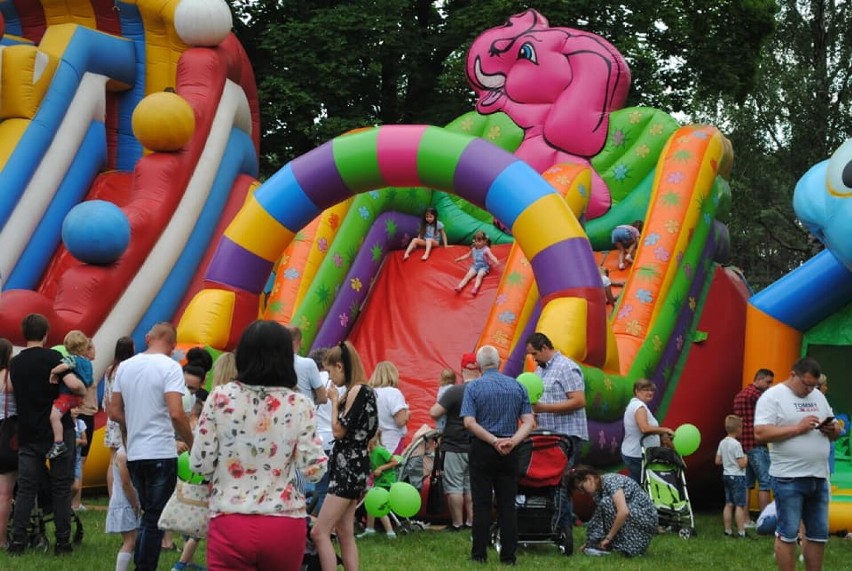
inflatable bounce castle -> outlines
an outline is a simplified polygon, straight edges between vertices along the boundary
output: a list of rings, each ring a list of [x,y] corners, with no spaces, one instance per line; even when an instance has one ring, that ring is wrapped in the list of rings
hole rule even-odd
[[[139,346],[149,326],[160,319],[177,322],[180,346],[231,350],[244,326],[259,316],[302,327],[304,352],[350,338],[370,369],[381,359],[397,363],[416,426],[427,421],[441,369],[457,368],[460,355],[486,343],[499,348],[508,375],[525,370],[525,338],[534,331],[544,331],[561,351],[584,365],[591,440],[584,453],[588,462],[618,468],[623,412],[637,378],[650,378],[658,387],[652,409],[664,425],[696,424],[706,441],[689,460],[692,486],[718,482],[710,467],[733,396],[740,389],[748,288],[738,273],[721,265],[729,248],[725,221],[730,205],[729,174],[734,154],[724,135],[711,125],[680,125],[663,110],[625,106],[631,73],[617,48],[594,33],[551,25],[544,16],[531,9],[478,36],[468,54],[465,72],[478,100],[475,109],[445,126],[387,125],[348,132],[289,163],[261,185],[256,179],[259,138],[258,105],[250,63],[230,29],[231,16],[223,0],[77,0],[61,4],[0,1],[3,26],[0,84],[0,274],[0,334],[20,344],[21,317],[36,310],[51,319],[53,344],[72,328],[90,332],[99,348],[96,370],[103,372],[116,338],[132,333]],[[454,262],[480,229],[488,235],[501,262],[476,296],[455,293],[453,286],[468,268]],[[418,231],[421,213],[436,206],[452,245],[437,249],[427,262],[402,260],[401,250]],[[645,221],[633,264],[619,270],[610,236],[614,226]],[[623,284],[614,310],[607,307],[599,268]],[[89,459],[87,483],[102,477],[104,467]]]

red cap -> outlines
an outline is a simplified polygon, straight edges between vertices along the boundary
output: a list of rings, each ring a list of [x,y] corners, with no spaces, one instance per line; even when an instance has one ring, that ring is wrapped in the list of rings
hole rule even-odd
[[[474,353],[464,353],[461,358],[461,369],[473,369],[478,368],[478,364]]]

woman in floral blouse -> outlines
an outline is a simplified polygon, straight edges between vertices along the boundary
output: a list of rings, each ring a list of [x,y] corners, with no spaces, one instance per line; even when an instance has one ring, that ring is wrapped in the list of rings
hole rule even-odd
[[[327,460],[315,431],[316,427],[313,404],[296,390],[296,378],[291,338],[286,328],[273,321],[254,321],[243,333],[236,351],[237,380],[216,388],[206,401],[199,420],[191,453],[191,468],[211,480],[210,515],[207,561],[209,570],[242,569],[296,570],[300,568],[306,541],[306,504],[304,495],[297,484],[297,470],[313,483],[321,479],[327,468]]]
[[[378,426],[378,416],[375,391],[367,385],[367,378],[361,359],[353,346],[346,341],[327,351],[323,362],[333,384],[328,390],[328,397],[332,407],[332,431],[335,441],[330,463],[330,481],[327,495],[311,532],[323,571],[332,571],[337,569],[336,557],[330,536],[332,531],[336,530],[344,566],[348,570],[358,569],[358,553],[354,533],[354,519],[357,502],[365,492],[368,476],[371,471],[368,449],[368,444],[375,434]],[[341,401],[337,387],[347,386],[346,394]]]

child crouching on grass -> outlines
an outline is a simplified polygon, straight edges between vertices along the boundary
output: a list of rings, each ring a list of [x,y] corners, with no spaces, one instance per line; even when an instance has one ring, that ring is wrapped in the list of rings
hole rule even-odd
[[[741,417],[734,415],[728,415],[725,420],[725,428],[727,435],[720,443],[715,458],[715,464],[723,466],[723,484],[726,502],[723,511],[724,534],[728,537],[733,537],[732,526],[732,514],[736,522],[739,538],[746,538],[745,527],[747,517],[746,508],[746,478],[745,473],[748,460],[737,438],[741,436],[743,423]]]
[[[388,489],[397,481],[396,474],[396,469],[398,462],[390,452],[381,445],[381,432],[377,431],[375,435],[370,441],[368,445],[372,472],[373,486]],[[365,531],[358,535],[359,539],[375,534],[375,516],[368,514]],[[385,515],[380,518],[382,525],[385,530],[387,538],[392,539],[396,538],[389,516]]]

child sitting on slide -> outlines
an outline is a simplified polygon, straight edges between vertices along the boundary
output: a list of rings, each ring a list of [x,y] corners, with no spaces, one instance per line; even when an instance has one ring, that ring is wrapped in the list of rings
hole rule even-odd
[[[492,265],[498,265],[499,261],[494,255],[488,246],[488,239],[486,235],[483,231],[478,231],[474,234],[472,247],[465,255],[458,257],[455,261],[461,261],[472,256],[473,262],[466,274],[455,288],[456,293],[460,293],[465,286],[475,277],[475,281],[472,293],[476,297],[481,286],[484,276],[488,274]]]
[[[422,246],[425,248],[425,252],[421,258],[424,262],[429,258],[432,248],[439,246],[442,242],[444,247],[447,248],[447,237],[444,229],[444,225],[438,219],[438,212],[436,208],[432,207],[427,207],[424,212],[419,231],[418,236],[412,239],[407,248],[403,257],[404,261],[408,259],[415,248]]]
[[[79,407],[83,402],[83,396],[73,394],[62,378],[71,371],[83,382],[86,387],[91,386],[93,381],[93,369],[91,361],[85,356],[90,344],[90,340],[82,331],[72,330],[64,337],[64,345],[69,354],[63,358],[61,363],[51,370],[51,382],[60,384],[59,396],[54,400],[50,415],[50,420],[54,438],[54,443],[46,455],[46,459],[54,459],[68,452],[68,447],[64,444],[63,436],[62,417],[73,408]]]

